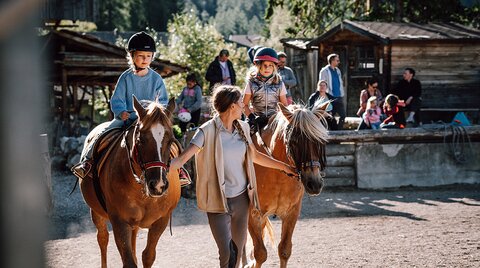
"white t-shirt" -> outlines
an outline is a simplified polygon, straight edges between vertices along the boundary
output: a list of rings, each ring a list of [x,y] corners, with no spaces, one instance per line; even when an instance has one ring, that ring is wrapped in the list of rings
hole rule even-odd
[[[247,184],[247,178],[245,170],[245,158],[247,146],[236,129],[232,133],[226,130],[222,125],[220,128],[220,137],[222,144],[223,152],[225,184],[225,194],[227,198],[232,198],[241,194],[246,190]],[[190,142],[190,143],[202,148],[205,140],[204,133],[199,128]],[[247,138],[251,144],[252,142],[250,136],[247,134]]]

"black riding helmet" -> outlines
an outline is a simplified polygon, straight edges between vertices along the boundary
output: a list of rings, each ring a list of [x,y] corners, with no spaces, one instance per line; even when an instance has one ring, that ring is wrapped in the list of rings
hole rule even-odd
[[[142,32],[135,33],[135,34],[131,36],[128,42],[127,49],[128,52],[143,51],[152,52],[156,52],[156,47],[154,39],[148,34],[142,31]]]

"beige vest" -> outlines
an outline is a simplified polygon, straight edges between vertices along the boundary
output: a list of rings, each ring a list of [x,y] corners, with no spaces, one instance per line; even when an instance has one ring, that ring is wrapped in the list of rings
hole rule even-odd
[[[221,124],[219,116],[216,116],[204,124],[200,128],[203,132],[205,138],[203,148],[196,153],[195,161],[197,174],[196,185],[197,205],[200,210],[213,213],[224,213],[228,212],[227,201],[225,195],[225,185],[223,164],[223,151],[221,141],[219,135],[219,128]],[[252,152],[247,147],[245,165],[248,183],[247,189],[249,193],[250,203],[259,210],[258,197],[256,190],[256,183],[255,172],[252,157]],[[248,123],[238,120],[244,132],[248,135],[249,131]]]

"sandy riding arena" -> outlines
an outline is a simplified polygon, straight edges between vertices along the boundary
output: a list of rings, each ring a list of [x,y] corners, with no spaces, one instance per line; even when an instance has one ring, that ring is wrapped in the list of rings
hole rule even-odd
[[[288,267],[480,267],[480,185],[462,185],[426,189],[410,188],[398,189],[394,191],[326,190],[319,197],[304,197],[302,212],[293,235],[293,250]],[[78,189],[71,196],[67,196],[75,181],[73,176],[66,174],[56,174],[52,179],[54,190],[55,205],[50,221],[49,239],[45,244],[47,267],[100,267],[100,258],[95,229],[89,217],[89,213]],[[157,248],[157,258],[153,267],[218,267],[216,247],[208,226],[206,216],[197,210],[194,201],[182,198],[174,213],[172,224],[173,237],[167,229],[160,239]],[[121,260],[115,245],[112,232],[110,232],[108,259],[108,267],[121,267]],[[275,249],[267,245],[269,251],[268,260],[263,267],[279,267],[279,260]],[[140,231],[137,243],[137,258],[141,261],[141,254],[146,242],[146,232]],[[276,234],[276,242],[280,237],[280,220],[272,219]]]

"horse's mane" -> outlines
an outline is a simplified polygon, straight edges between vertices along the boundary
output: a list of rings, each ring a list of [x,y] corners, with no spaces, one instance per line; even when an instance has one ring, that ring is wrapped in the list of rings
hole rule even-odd
[[[161,104],[155,101],[156,102],[150,101],[142,101],[141,103],[146,109],[146,117],[142,120],[143,127],[147,128],[147,129],[151,127],[154,123],[159,123],[168,129],[172,129],[172,123],[170,117],[170,111],[169,111]]]
[[[316,114],[304,106],[299,104],[295,105],[291,105],[287,107],[292,114],[290,123],[290,128],[299,130],[302,136],[315,143],[326,144],[328,137],[325,120],[322,115],[318,118]],[[271,124],[271,127],[275,130],[271,140],[271,146],[273,149],[275,140],[280,134],[283,138],[285,143],[289,140],[287,128],[289,123],[281,111],[278,111]]]

